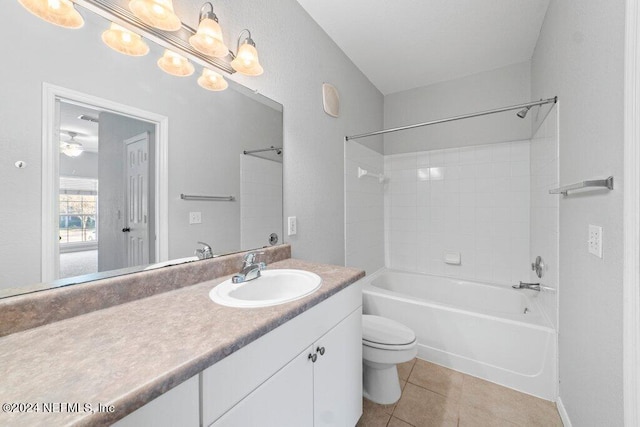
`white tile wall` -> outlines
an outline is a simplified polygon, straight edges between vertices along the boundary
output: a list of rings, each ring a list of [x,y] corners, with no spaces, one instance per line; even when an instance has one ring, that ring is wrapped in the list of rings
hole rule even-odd
[[[530,205],[529,140],[487,145],[384,156],[384,170],[389,179],[385,187],[385,211],[386,265],[392,268],[506,284],[512,284],[529,278],[529,209]],[[461,265],[448,265],[443,262],[444,251],[461,252]]]
[[[280,244],[284,241],[283,228],[282,164],[277,162],[248,155],[241,155],[241,195],[240,199],[241,207],[241,248],[246,249],[269,246],[269,237],[272,232],[278,234]]]
[[[345,147],[345,266],[361,268],[370,274],[384,266],[384,185],[374,178],[366,176],[361,178],[356,177],[358,166],[373,173],[383,173],[384,166],[383,155],[354,141],[347,141]]]
[[[559,236],[559,201],[562,196],[549,194],[548,190],[559,186],[559,156],[557,107],[554,106],[533,136],[531,143],[530,157],[531,165],[531,194],[530,255],[531,261],[538,255],[543,258],[547,267],[542,279],[538,279],[535,273],[531,272],[530,281],[539,281],[544,285],[558,290],[559,280],[558,248]],[[538,300],[554,327],[558,327],[558,293],[540,292]]]

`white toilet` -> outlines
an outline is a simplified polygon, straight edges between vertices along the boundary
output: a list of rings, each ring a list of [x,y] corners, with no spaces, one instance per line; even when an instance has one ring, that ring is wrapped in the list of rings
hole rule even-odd
[[[417,346],[415,334],[410,328],[396,321],[379,316],[371,315],[362,315],[363,331],[363,393],[364,397],[376,403],[383,404],[393,404],[400,398],[401,394],[397,369],[397,364],[409,361],[417,355]]]

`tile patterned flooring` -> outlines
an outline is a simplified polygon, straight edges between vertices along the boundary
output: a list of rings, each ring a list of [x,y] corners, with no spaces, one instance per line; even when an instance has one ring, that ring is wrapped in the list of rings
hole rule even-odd
[[[563,427],[555,403],[547,401],[418,359],[397,366],[402,388],[401,399],[394,405],[378,405],[363,398],[363,414],[356,427],[429,427],[433,426],[452,427],[503,427],[518,426]]]

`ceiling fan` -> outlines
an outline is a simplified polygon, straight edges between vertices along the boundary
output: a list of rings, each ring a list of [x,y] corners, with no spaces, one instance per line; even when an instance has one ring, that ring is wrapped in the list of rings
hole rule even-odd
[[[81,143],[77,142],[75,138],[78,134],[77,132],[65,131],[69,135],[70,139],[69,141],[60,141],[60,151],[69,157],[77,157],[81,155],[84,150],[84,148]]]

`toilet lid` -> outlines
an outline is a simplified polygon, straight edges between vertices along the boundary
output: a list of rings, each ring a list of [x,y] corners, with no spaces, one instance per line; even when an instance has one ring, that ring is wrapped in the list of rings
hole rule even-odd
[[[416,338],[414,332],[406,326],[393,320],[379,316],[371,315],[362,315],[363,335],[363,340],[373,343],[388,345],[406,345],[414,342]]]

